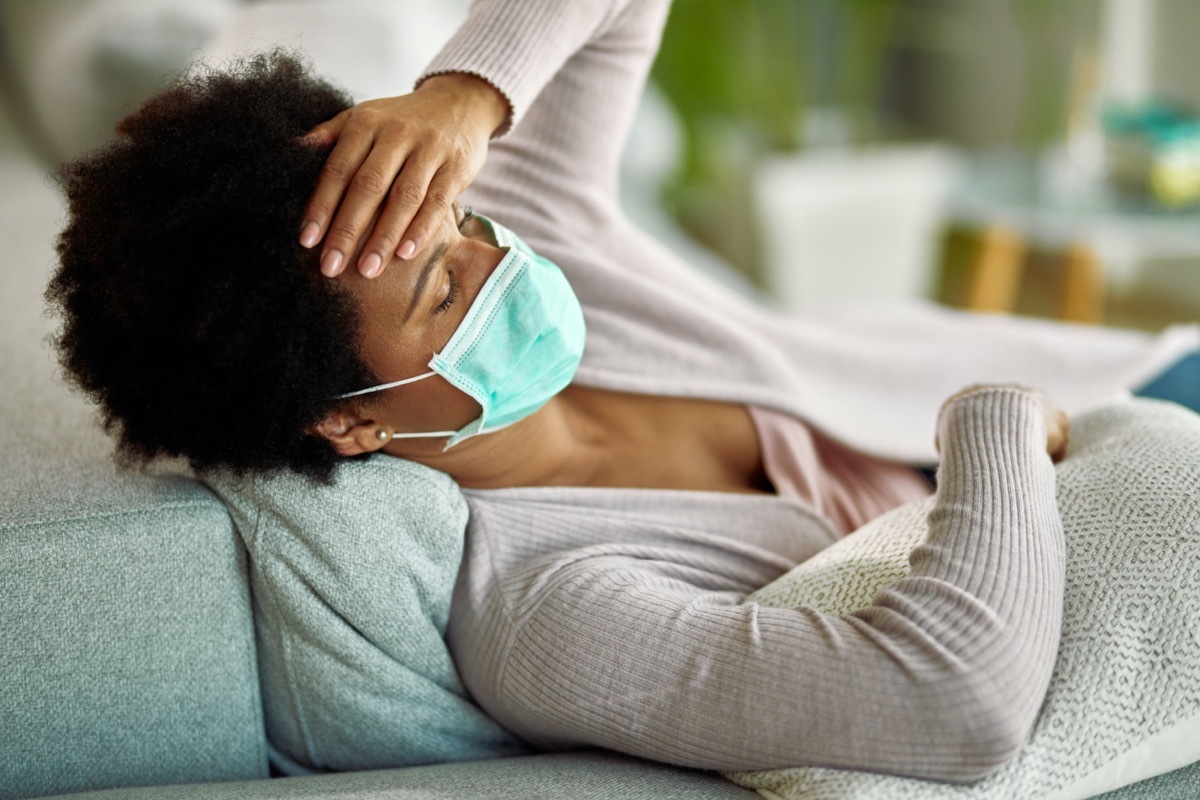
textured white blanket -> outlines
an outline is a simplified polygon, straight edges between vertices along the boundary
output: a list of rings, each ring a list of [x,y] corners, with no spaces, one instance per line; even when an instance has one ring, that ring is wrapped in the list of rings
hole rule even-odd
[[[1105,407],[1074,419],[1070,456],[1058,466],[1058,504],[1063,517],[1068,559],[1063,635],[1051,685],[1034,730],[1018,758],[980,782],[964,787],[874,774],[815,768],[802,768],[729,774],[730,778],[769,797],[810,800],[901,798],[1053,798],[1057,800],[1086,797],[1200,760],[1200,417],[1173,404],[1140,400]],[[847,612],[869,604],[876,590],[907,573],[909,552],[924,538],[931,498],[881,517],[756,593],[752,598],[767,606],[812,606],[826,611]]]

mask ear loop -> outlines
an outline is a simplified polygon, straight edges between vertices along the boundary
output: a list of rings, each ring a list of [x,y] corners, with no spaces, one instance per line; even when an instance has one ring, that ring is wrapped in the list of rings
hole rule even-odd
[[[337,395],[334,399],[343,399],[375,392],[415,382],[432,376],[436,374],[433,370],[428,372],[412,377],[355,391]]]
[[[456,431],[435,431],[437,432],[409,433],[393,433],[391,439],[416,438],[435,438],[450,437],[455,435]]]
[[[437,374],[433,370],[428,372],[412,377],[355,391],[337,395],[335,399],[343,399],[375,392],[415,382]],[[397,433],[391,435],[391,439],[416,438],[436,438],[449,437],[455,435],[456,431],[438,431],[432,432]]]

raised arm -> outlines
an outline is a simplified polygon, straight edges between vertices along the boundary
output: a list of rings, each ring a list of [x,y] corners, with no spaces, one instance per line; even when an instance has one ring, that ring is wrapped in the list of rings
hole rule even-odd
[[[1045,693],[1057,651],[1064,580],[1064,548],[1042,406],[1034,394],[1008,388],[978,391],[950,402],[942,414],[939,431],[944,458],[927,540],[911,554],[911,574],[881,590],[870,607],[839,617],[808,608],[766,608],[731,592],[702,587],[695,564],[667,564],[649,550],[635,558],[579,558],[550,574],[532,570],[507,606],[517,620],[503,645],[485,626],[452,629],[450,641],[468,686],[487,711],[518,733],[547,746],[597,745],[662,761],[711,769],[740,770],[809,765],[864,769],[942,780],[967,781],[982,777],[1012,758],[1027,734]]]
[[[322,242],[322,271],[331,277],[341,273],[354,258],[358,269],[370,278],[381,273],[395,255],[402,259],[415,258],[429,242],[430,232],[446,214],[450,204],[472,182],[483,165],[489,139],[517,128],[544,88],[578,52],[603,38],[625,11],[628,0],[573,2],[566,0],[476,0],[467,19],[420,78],[413,94],[361,103],[311,131],[308,139],[317,144],[335,144],[305,214],[300,233],[301,244],[311,248]],[[595,96],[574,101],[601,102]]]
[[[513,104],[515,126],[509,134],[493,142],[487,166],[480,174],[468,200],[532,236],[535,227],[546,224],[561,239],[564,223],[582,227],[577,233],[591,239],[602,215],[617,210],[619,162],[669,10],[669,0],[626,0],[608,5],[602,17],[589,7],[585,20],[562,17],[559,8],[562,2],[530,1],[524,16],[506,23],[503,37],[492,35],[481,17],[478,24],[469,21],[431,65],[430,70],[460,69],[485,77],[502,88]],[[585,15],[585,6],[604,7],[607,4],[564,0],[574,15]]]

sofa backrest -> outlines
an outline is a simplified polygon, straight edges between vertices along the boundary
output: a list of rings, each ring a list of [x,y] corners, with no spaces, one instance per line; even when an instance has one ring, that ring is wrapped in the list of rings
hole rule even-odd
[[[18,142],[7,117],[0,114],[0,232],[6,248],[0,275],[0,687],[0,798],[28,797],[87,789],[267,776],[266,749],[244,552],[225,507],[202,485],[182,475],[143,475],[118,472],[110,459],[111,443],[94,422],[90,407],[61,383],[45,336],[53,325],[43,317],[42,290],[53,263],[52,242],[63,214],[59,194]]]

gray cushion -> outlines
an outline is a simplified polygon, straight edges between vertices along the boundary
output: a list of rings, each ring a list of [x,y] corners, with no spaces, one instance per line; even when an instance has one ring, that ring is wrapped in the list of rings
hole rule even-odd
[[[73,800],[229,800],[295,800],[299,798],[337,798],[359,800],[458,800],[475,797],[493,800],[546,798],[580,800],[754,800],[758,795],[721,780],[712,774],[654,765],[610,754],[587,753],[531,757],[314,778],[198,785],[69,796]],[[1099,796],[1095,800],[1194,800],[1200,796],[1200,762],[1163,775]]]
[[[341,465],[334,486],[319,487],[292,473],[240,480],[218,472],[205,477],[228,505],[250,553],[267,728],[276,766],[288,775],[328,770],[358,770],[514,755],[525,749],[468,699],[443,639],[454,585],[462,555],[467,507],[456,485],[444,474],[387,455]]]
[[[1096,796],[1096,800],[1194,800],[1200,797],[1200,761],[1180,769]]]

